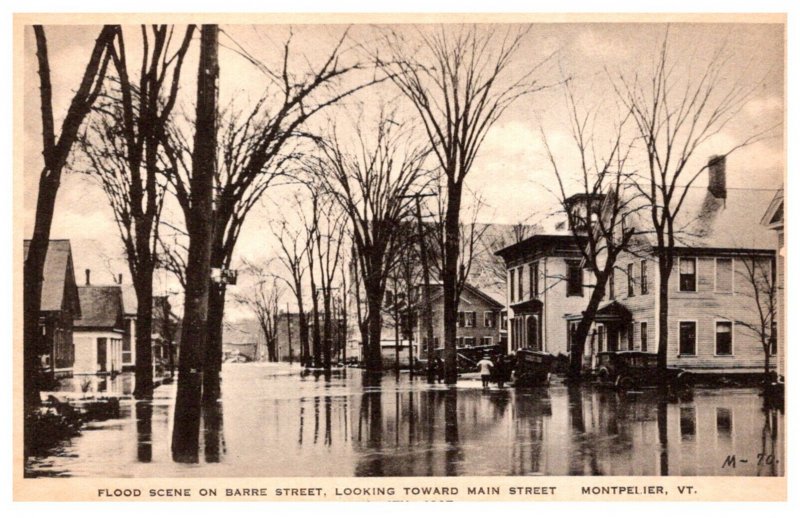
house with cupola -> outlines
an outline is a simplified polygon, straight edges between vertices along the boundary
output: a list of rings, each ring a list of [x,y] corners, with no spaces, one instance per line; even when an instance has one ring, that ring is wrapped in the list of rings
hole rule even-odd
[[[724,374],[756,374],[764,371],[765,360],[770,368],[775,368],[778,341],[773,339],[767,356],[762,345],[763,326],[759,320],[765,305],[765,286],[778,275],[776,263],[777,236],[761,226],[761,220],[776,195],[776,190],[726,187],[726,157],[711,157],[708,166],[708,187],[689,187],[674,225],[676,242],[674,268],[669,278],[667,367],[686,369],[695,373]],[[645,230],[649,219],[642,216],[638,221],[643,227],[628,250],[619,255],[585,347],[585,365],[593,365],[597,352],[633,351],[657,352],[660,311],[658,260],[654,252],[655,237]],[[568,340],[581,318],[581,307],[566,314],[563,326]],[[773,319],[769,325],[777,326]]]

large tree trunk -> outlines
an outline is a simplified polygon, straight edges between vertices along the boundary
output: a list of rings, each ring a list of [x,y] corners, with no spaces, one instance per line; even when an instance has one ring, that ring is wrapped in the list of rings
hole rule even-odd
[[[218,27],[214,25],[203,25],[201,29],[201,45],[198,74],[196,124],[192,162],[191,192],[192,196],[192,219],[186,222],[190,239],[187,264],[184,315],[180,353],[178,389],[176,399],[172,443],[172,459],[179,462],[198,462],[203,375],[203,366],[210,281],[210,263],[213,226],[211,220],[215,167],[217,94],[219,71],[217,55],[218,47]]]
[[[382,322],[381,307],[382,309],[382,295],[379,291],[378,293],[367,293],[368,303],[368,310],[367,321],[368,337],[365,348],[366,358],[366,371],[379,372],[383,370],[383,364],[381,346]]]
[[[134,397],[138,399],[148,399],[153,397],[153,373],[152,336],[152,307],[153,303],[152,270],[148,272],[140,272],[139,277],[134,279],[137,298],[136,340],[135,347],[136,354],[135,371],[135,384]]]
[[[33,232],[23,270],[23,320],[23,381],[24,407],[27,412],[41,404],[40,394],[40,345],[39,323],[43,274],[56,198],[60,183],[60,177],[80,127],[94,100],[93,90],[97,77],[103,78],[107,61],[106,46],[114,39],[115,29],[111,26],[105,26],[98,37],[78,90],[72,99],[62,126],[61,134],[57,140],[54,133],[50,68],[46,36],[42,26],[34,26],[39,67],[41,108],[43,127],[43,156],[45,165],[40,175]]]
[[[212,285],[209,291],[208,313],[207,324],[208,328],[207,335],[207,341],[204,359],[203,398],[206,402],[216,401],[221,396],[220,381],[220,376],[222,365],[222,352],[224,309],[226,290],[225,285]]]
[[[585,352],[585,343],[598,308],[605,294],[605,288],[608,276],[605,274],[601,274],[597,279],[588,303],[577,329],[574,339],[568,338],[571,344],[569,373],[571,378],[576,379],[580,377],[582,373],[584,352]]]
[[[457,298],[459,244],[460,235],[459,220],[461,197],[461,184],[449,182],[448,187],[448,196],[445,220],[445,236],[443,266],[443,275],[444,315],[444,364],[445,384],[455,384],[458,376],[457,369],[456,346],[458,299]]]
[[[660,370],[666,370],[667,366],[667,358],[669,331],[669,279],[671,272],[671,268],[666,268],[660,267],[659,296],[659,313],[658,336],[657,363]]]

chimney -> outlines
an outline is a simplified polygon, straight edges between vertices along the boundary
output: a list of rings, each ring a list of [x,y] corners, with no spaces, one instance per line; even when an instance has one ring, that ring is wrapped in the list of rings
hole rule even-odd
[[[727,196],[726,185],[726,157],[715,155],[709,158],[708,165],[709,174],[708,187],[709,192],[715,197],[721,199],[725,199]]]
[[[118,284],[121,285],[123,284],[123,275],[124,274],[120,273],[118,275]]]
[[[85,282],[86,286],[92,285],[91,284],[90,279],[91,271],[90,269],[86,269],[85,272]]]

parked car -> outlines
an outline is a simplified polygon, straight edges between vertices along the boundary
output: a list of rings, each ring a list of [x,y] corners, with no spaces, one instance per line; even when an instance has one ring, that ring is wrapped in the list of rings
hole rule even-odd
[[[602,383],[611,385],[622,390],[647,386],[653,386],[665,384],[674,385],[684,385],[690,383],[690,374],[683,369],[669,368],[663,373],[658,369],[658,357],[657,353],[637,351],[598,352],[598,364],[596,372],[597,379]]]

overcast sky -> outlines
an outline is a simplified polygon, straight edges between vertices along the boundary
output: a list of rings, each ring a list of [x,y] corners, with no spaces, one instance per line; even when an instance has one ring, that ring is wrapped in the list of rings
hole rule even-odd
[[[564,170],[576,168],[574,148],[570,144],[563,89],[555,87],[518,100],[490,130],[467,181],[468,189],[481,195],[484,201],[478,220],[485,222],[512,223],[522,221],[537,222],[531,215],[546,212],[553,204],[554,176],[543,152],[542,131]],[[784,110],[784,26],[776,24],[674,24],[669,27],[670,51],[676,62],[675,77],[694,77],[712,51],[724,44],[729,59],[724,80],[756,85],[755,92],[733,123],[696,153],[699,163],[755,132],[782,123]],[[523,70],[555,51],[556,55],[541,74],[543,83],[555,83],[565,76],[574,77],[574,87],[582,106],[598,109],[601,118],[612,120],[617,112],[609,76],[649,70],[667,28],[661,24],[561,24],[534,24],[517,55],[512,73]],[[113,216],[102,190],[89,179],[73,174],[64,175],[59,193],[51,237],[71,239],[79,284],[83,282],[83,270],[91,267],[96,283],[111,282],[111,272],[121,272],[130,279]],[[258,97],[264,87],[264,76],[230,48],[239,45],[265,63],[275,63],[287,31],[286,26],[222,26],[220,103],[245,102]],[[55,26],[47,28],[53,77],[54,104],[58,126],[85,65],[99,28],[92,26]],[[30,28],[25,35],[24,217],[26,238],[32,232],[38,176],[41,170],[41,133],[34,37]],[[729,187],[780,188],[783,171],[783,142],[780,128],[774,136],[739,151],[728,159],[728,183]],[[281,189],[269,193],[268,199],[250,215],[239,242],[238,255],[257,260],[272,255],[266,222],[276,214],[275,200],[286,199]],[[340,26],[294,26],[295,63],[301,67],[319,60],[344,29]],[[354,106],[374,104],[376,98],[395,100],[397,93],[388,85],[352,97],[344,105],[310,122],[312,126],[322,125],[327,117],[337,118],[352,112]],[[198,51],[194,43],[184,68],[180,107],[191,112]],[[350,30],[351,39],[374,46],[376,28],[358,25]],[[413,119],[414,113],[398,98],[403,116]],[[157,292],[167,278],[160,273]],[[183,219],[178,213],[168,213],[167,217]],[[413,35],[412,27],[400,28]]]

